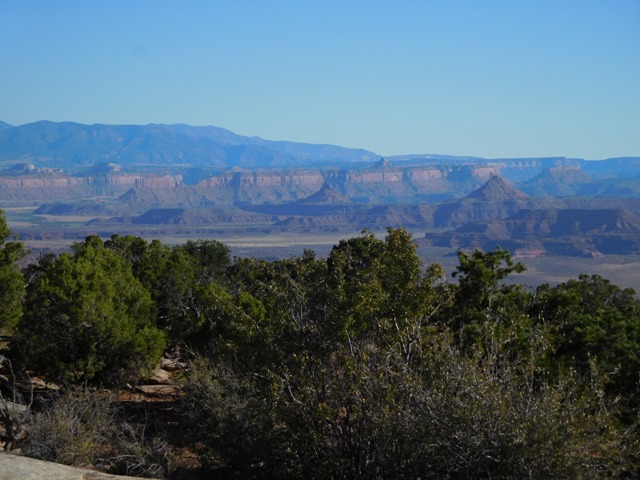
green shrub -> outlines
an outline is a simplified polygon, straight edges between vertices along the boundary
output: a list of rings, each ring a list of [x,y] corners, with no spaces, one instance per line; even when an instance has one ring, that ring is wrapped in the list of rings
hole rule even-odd
[[[513,265],[507,251],[463,257],[461,286],[440,285],[441,268],[422,270],[414,258],[409,236],[391,229],[385,243],[366,234],[355,240],[341,242],[324,262],[308,256],[276,262],[237,262],[236,273],[263,308],[259,314],[229,315],[227,330],[211,344],[211,351],[195,360],[185,385],[184,412],[189,432],[204,462],[217,474],[227,468],[241,477],[284,478],[606,478],[637,477],[640,472],[638,423],[619,424],[619,403],[606,394],[609,374],[594,360],[582,368],[548,368],[556,348],[555,326],[529,314],[532,294],[517,286],[503,284],[504,277],[522,267]],[[460,342],[461,333],[470,319],[474,321],[473,341]],[[472,299],[476,286],[481,291]]]
[[[164,334],[156,327],[150,294],[132,274],[130,264],[104,246],[98,237],[88,237],[84,243],[74,245],[72,254],[64,253],[48,263],[28,289],[25,314],[16,339],[16,347],[25,367],[52,380],[62,382],[88,382],[100,384],[115,384],[128,380],[134,380],[156,364],[165,346]]]
[[[25,288],[25,282],[17,263],[24,255],[23,245],[19,242],[6,240],[11,237],[11,232],[7,226],[3,211],[0,209],[0,333],[4,330],[8,331],[12,331],[17,325],[22,316],[22,300],[24,296]]]

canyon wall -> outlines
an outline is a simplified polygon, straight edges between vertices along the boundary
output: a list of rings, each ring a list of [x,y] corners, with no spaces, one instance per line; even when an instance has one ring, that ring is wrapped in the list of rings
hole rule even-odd
[[[398,167],[379,162],[375,167],[354,169],[298,169],[228,170],[209,176],[192,185],[186,185],[181,174],[166,175],[135,173],[114,173],[99,175],[65,175],[61,173],[26,172],[18,175],[0,176],[0,201],[57,201],[99,196],[116,197],[123,196],[124,201],[131,202],[133,198],[151,205],[177,204],[182,205],[228,205],[273,204],[291,202],[307,197],[318,191],[326,183],[346,197],[361,203],[418,203],[432,199],[445,199],[464,195],[485,182],[493,175],[500,175],[500,165],[474,165],[440,166],[427,165]]]

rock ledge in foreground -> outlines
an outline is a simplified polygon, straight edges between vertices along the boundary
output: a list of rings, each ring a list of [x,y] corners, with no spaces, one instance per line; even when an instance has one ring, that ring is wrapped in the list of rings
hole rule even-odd
[[[102,473],[86,469],[72,467],[54,463],[6,453],[0,452],[0,480],[128,480],[138,479],[139,477],[120,476]]]

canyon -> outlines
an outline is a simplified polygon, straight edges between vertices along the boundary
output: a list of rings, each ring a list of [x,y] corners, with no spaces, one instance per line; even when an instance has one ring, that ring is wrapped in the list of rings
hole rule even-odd
[[[382,157],[362,149],[263,140],[256,137],[244,137],[216,127],[194,127],[183,125],[109,126],[45,122],[14,127],[4,124],[0,132],[0,209],[5,210],[12,230],[24,241],[72,242],[93,233],[105,236],[120,232],[175,241],[196,236],[215,237],[223,241],[239,237],[345,235],[365,229],[383,233],[387,227],[403,227],[411,230],[420,246],[451,249],[490,249],[499,244],[522,256],[536,257],[552,255],[596,258],[605,255],[640,255],[640,157],[588,160],[562,157],[492,159],[423,154]]]

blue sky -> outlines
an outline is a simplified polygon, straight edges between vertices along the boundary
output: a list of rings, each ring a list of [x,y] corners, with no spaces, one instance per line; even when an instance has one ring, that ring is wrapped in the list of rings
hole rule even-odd
[[[273,139],[362,147],[383,155],[425,153],[494,157],[563,156],[597,159],[618,156],[640,156],[640,0],[531,0],[505,1],[351,0],[315,2],[276,0],[196,1],[58,1],[0,0],[0,120],[17,125],[44,119],[88,123],[182,123],[220,126],[241,134]]]

